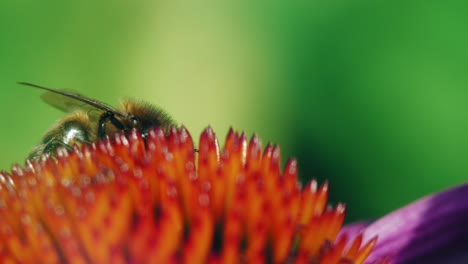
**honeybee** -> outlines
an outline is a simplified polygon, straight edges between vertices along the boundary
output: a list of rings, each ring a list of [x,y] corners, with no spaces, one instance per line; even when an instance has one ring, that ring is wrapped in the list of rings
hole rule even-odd
[[[170,116],[161,109],[148,103],[130,99],[123,99],[118,109],[97,100],[89,98],[74,92],[49,88],[29,83],[19,82],[19,84],[44,90],[46,91],[41,97],[46,103],[67,113],[67,115],[61,119],[45,133],[40,142],[29,154],[28,159],[32,160],[40,158],[44,154],[48,154],[54,157],[58,148],[63,147],[69,150],[75,145],[80,146],[84,144],[89,144],[103,138],[119,133],[128,134],[131,130],[136,129],[145,138],[148,134],[150,129],[154,127],[161,127],[165,133],[168,133],[171,127],[177,126]]]

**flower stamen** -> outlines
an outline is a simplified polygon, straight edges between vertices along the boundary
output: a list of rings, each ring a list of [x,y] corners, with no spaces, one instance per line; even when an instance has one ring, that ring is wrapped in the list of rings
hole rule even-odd
[[[262,151],[260,139],[255,135],[248,143],[245,135],[229,131],[224,148],[221,152],[215,133],[209,128],[202,133],[196,158],[192,139],[187,130],[173,128],[168,136],[160,129],[152,130],[144,140],[136,131],[126,137],[121,136],[68,152],[60,152],[55,159],[47,157],[40,161],[27,163],[26,167],[15,166],[11,174],[0,172],[0,263],[197,263],[363,263],[376,243],[374,239],[364,244],[361,235],[350,242],[344,236],[335,241],[344,219],[345,209],[343,204],[327,208],[328,182],[320,186],[313,180],[302,189],[297,178],[298,171],[296,159],[289,160],[283,173],[280,168],[280,148],[270,144]]]

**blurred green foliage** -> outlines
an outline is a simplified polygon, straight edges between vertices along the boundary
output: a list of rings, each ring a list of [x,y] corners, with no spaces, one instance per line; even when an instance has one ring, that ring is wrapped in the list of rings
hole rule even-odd
[[[348,205],[349,220],[379,216],[426,194],[466,181],[468,170],[468,126],[466,118],[468,111],[468,76],[466,72],[468,59],[467,4],[462,2],[382,1],[317,1],[262,3],[241,2],[225,3],[183,3],[155,1],[128,2],[122,1],[3,1],[0,5],[0,72],[2,127],[0,145],[0,168],[7,170],[12,162],[22,163],[29,150],[56,119],[63,115],[39,100],[40,91],[16,85],[16,81],[26,81],[57,88],[70,88],[113,105],[123,96],[141,98],[163,107],[190,130],[195,138],[207,124],[213,126],[222,142],[230,126],[250,134],[256,131],[265,141],[272,141],[281,144],[284,157],[295,156],[299,159],[301,178],[329,179],[332,202],[343,201]]]

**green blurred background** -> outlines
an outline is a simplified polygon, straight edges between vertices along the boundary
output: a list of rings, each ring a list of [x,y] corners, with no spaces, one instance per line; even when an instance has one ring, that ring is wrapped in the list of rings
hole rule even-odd
[[[197,138],[204,126],[211,125],[222,142],[230,126],[248,133],[258,133],[265,142],[272,141],[281,145],[283,157],[295,156],[299,159],[301,177],[330,181],[332,202],[345,201],[348,207],[348,221],[380,216],[421,196],[466,181],[468,149],[468,76],[466,72],[468,59],[467,4],[450,1],[378,1],[306,1],[260,2],[237,1],[232,3],[159,1],[37,1],[2,1],[0,5],[0,110],[2,121],[0,148],[0,168],[8,170],[13,162],[22,163],[30,148],[35,145],[48,127],[62,114],[39,100],[40,91],[16,85],[16,81],[26,81],[56,88],[72,88],[84,94],[115,105],[121,97],[128,96],[145,99],[164,108]]]

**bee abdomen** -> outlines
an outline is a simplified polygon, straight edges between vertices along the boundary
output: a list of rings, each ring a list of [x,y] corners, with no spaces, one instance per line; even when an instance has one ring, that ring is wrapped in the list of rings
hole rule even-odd
[[[33,149],[27,159],[34,159],[38,158],[43,154],[48,154],[54,157],[58,148],[61,147],[71,150],[74,145],[81,146],[83,143],[88,144],[95,141],[95,128],[92,127],[90,123],[89,116],[83,112],[80,111],[73,113],[63,119],[58,121],[52,128],[48,130],[42,139],[40,144]]]

